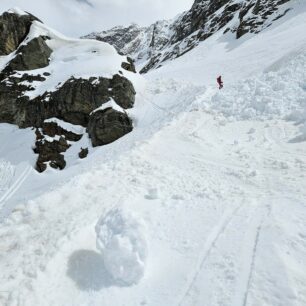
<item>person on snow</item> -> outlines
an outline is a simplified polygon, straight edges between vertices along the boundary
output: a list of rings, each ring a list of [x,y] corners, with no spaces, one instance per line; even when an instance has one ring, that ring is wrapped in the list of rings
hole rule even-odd
[[[223,83],[222,78],[220,75],[217,79],[217,82],[219,86],[219,89],[222,89],[223,87]]]

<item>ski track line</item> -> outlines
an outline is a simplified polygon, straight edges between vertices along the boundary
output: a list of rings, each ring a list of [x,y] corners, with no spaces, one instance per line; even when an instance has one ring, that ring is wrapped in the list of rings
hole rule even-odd
[[[13,196],[18,190],[29,175],[31,171],[32,166],[27,166],[25,169],[15,182],[5,193],[1,198],[0,201],[0,206]],[[2,206],[0,212],[0,223],[2,223],[5,217],[4,213],[3,212],[5,208],[5,206]]]
[[[257,228],[256,233],[252,254],[251,265],[250,264],[249,274],[247,282],[246,288],[242,305],[245,306],[247,305],[250,288],[254,273],[256,260],[256,256],[258,248],[258,245],[262,228],[266,219],[271,213],[272,208],[272,204],[271,203],[267,205],[266,204],[265,209],[267,209],[267,212],[262,214],[261,220]],[[271,193],[271,183],[269,179],[267,181],[268,188]],[[272,201],[270,202],[273,202],[274,195],[270,194],[271,199]]]
[[[265,208],[258,204],[254,211],[249,212],[249,217],[252,216],[251,221],[248,227],[243,243],[245,246],[242,252],[242,257],[246,259],[240,267],[240,272],[237,278],[235,294],[233,301],[233,305],[241,305],[245,306],[247,302],[247,298],[255,266],[255,261],[261,228],[264,221],[266,215],[264,211]],[[252,245],[248,245],[245,241],[252,241]],[[239,292],[241,288],[243,289],[240,295]]]
[[[233,218],[242,207],[243,203],[239,205],[230,213],[228,213],[224,214],[221,220],[218,225],[217,225],[209,236],[207,240],[206,245],[204,249],[203,254],[200,258],[201,258],[200,262],[193,277],[192,277],[191,281],[188,286],[187,289],[180,300],[177,306],[181,306],[187,296],[191,290],[204,265],[213,248],[215,247],[216,243],[221,235],[222,235],[229,224],[232,220]]]
[[[250,270],[249,275],[247,282],[247,287],[244,295],[243,304],[241,305],[246,306],[247,304],[247,303],[250,287],[254,272],[256,255],[260,234],[264,220],[264,218],[263,218],[260,224],[257,228],[257,229],[253,251],[251,262]]]
[[[267,200],[268,205],[260,205],[256,208],[260,210],[260,208],[264,210],[261,214],[260,220],[259,223],[256,228],[256,234],[253,246],[250,264],[249,269],[248,276],[246,280],[246,286],[244,294],[242,301],[242,306],[247,306],[249,293],[250,291],[251,284],[253,277],[255,268],[257,251],[258,249],[258,245],[263,225],[267,218],[271,213],[273,200],[275,195],[273,194],[272,189],[271,179],[267,175],[265,178],[265,184],[267,188],[267,196],[269,196],[264,198]],[[258,213],[257,216],[259,216]]]

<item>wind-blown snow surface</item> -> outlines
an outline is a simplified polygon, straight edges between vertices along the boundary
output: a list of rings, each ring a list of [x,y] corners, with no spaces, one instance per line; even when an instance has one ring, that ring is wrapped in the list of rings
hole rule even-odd
[[[85,160],[60,173],[49,171],[41,175],[28,171],[26,162],[22,171],[17,169],[14,153],[20,151],[20,136],[15,148],[9,140],[3,143],[1,168],[9,175],[1,176],[3,193],[1,216],[6,217],[0,227],[0,264],[1,278],[0,305],[90,305],[127,306],[144,305],[154,306],[253,305],[286,306],[306,304],[306,188],[305,123],[306,115],[306,38],[304,32],[306,25],[306,4],[296,1],[296,8],[288,14],[284,23],[276,24],[257,36],[248,36],[238,45],[229,38],[212,37],[191,52],[161,69],[147,75],[148,85],[145,92],[138,92],[136,108],[131,111],[136,125],[133,132],[111,145],[97,149]],[[148,252],[144,276],[137,285],[121,286],[111,278],[104,264],[103,253],[96,249],[95,226],[99,219],[122,209],[135,213],[146,223],[146,241]],[[222,73],[225,83],[224,90],[218,92],[215,77]],[[12,133],[28,133],[3,125],[0,130],[12,129]],[[18,180],[10,179],[18,171]]]

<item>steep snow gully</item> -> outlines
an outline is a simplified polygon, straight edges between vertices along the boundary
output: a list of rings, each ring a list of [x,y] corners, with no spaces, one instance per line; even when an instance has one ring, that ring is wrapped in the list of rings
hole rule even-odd
[[[229,33],[226,37],[216,34],[184,56],[145,76],[148,85],[137,93],[136,107],[130,112],[136,126],[132,133],[112,144],[98,149],[86,160],[71,165],[59,174],[50,170],[41,175],[28,171],[18,158],[14,146],[4,141],[2,151],[10,150],[1,162],[0,166],[7,175],[0,175],[1,207],[6,209],[0,228],[0,268],[1,274],[0,305],[50,305],[65,306],[84,305],[133,306],[137,305],[160,306],[216,306],[258,305],[263,306],[306,306],[306,154],[306,39],[304,33],[306,26],[306,4],[297,1],[295,9],[289,12],[285,19],[255,36],[249,35],[237,46]],[[220,92],[214,82],[219,72],[224,75],[225,87]],[[15,131],[18,145],[28,135],[27,131]],[[115,265],[125,255],[127,269],[121,270]],[[108,253],[107,264],[103,256],[106,249]],[[123,217],[132,214],[132,219]]]

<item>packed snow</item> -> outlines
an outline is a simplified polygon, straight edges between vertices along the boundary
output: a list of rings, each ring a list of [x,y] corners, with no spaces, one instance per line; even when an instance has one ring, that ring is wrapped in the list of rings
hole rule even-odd
[[[136,108],[130,110],[135,126],[134,131],[111,145],[93,149],[85,136],[79,144],[89,146],[91,153],[87,159],[73,163],[68,161],[67,169],[62,172],[49,170],[40,176],[32,168],[34,156],[27,144],[34,135],[28,130],[20,130],[9,125],[0,125],[1,153],[0,167],[7,175],[1,176],[0,224],[0,266],[1,276],[0,305],[72,306],[77,305],[140,306],[199,306],[208,305],[237,306],[299,306],[306,305],[306,188],[306,130],[306,38],[304,34],[306,26],[306,4],[302,1],[295,1],[295,9],[258,35],[249,35],[239,42],[234,41],[231,36],[213,36],[185,55],[146,76],[147,85],[145,90],[137,92]],[[224,88],[219,92],[215,79],[220,73],[224,78]]]

